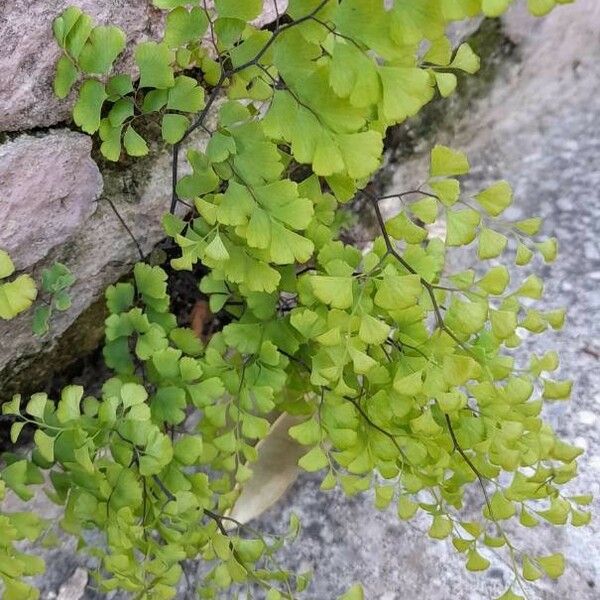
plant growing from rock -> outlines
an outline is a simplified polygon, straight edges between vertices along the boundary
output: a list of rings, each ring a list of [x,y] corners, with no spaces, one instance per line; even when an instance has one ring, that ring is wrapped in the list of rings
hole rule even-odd
[[[375,506],[383,511],[393,504],[401,519],[427,514],[432,539],[450,539],[472,572],[489,567],[489,549],[503,553],[514,569],[514,581],[502,598],[521,598],[529,581],[563,574],[563,555],[534,556],[512,543],[503,522],[514,518],[526,527],[587,523],[589,496],[567,496],[562,486],[575,478],[580,450],[559,439],[541,416],[544,402],[568,399],[571,383],[551,378],[559,359],[550,351],[522,366],[513,357],[524,330],[535,334],[564,325],[563,310],[537,311],[532,304],[542,296],[543,283],[536,275],[512,276],[505,263],[527,266],[536,256],[554,261],[557,240],[539,238],[539,218],[510,222],[501,216],[513,199],[509,184],[501,181],[468,198],[459,179],[470,171],[466,155],[443,146],[433,148],[429,178],[411,190],[381,197],[369,182],[381,163],[385,131],[415,114],[438,93],[448,97],[457,85],[456,71],[477,72],[479,60],[466,43],[454,49],[445,33],[448,22],[480,14],[500,15],[511,0],[396,0],[389,9],[379,0],[291,0],[269,30],[251,25],[264,8],[261,0],[153,1],[167,12],[164,39],[139,44],[134,52],[140,78],[112,70],[126,43],[119,28],[95,25],[80,9],[70,8],[55,20],[54,34],[64,53],[57,66],[56,93],[65,98],[76,83],[75,124],[100,138],[100,151],[110,160],[149,153],[144,124],[159,122],[164,142],[173,145],[173,193],[163,226],[182,251],[171,263],[175,269],[190,270],[200,261],[210,271],[199,283],[214,313],[226,314],[229,323],[205,345],[170,313],[166,274],[160,267],[139,262],[130,281],[107,289],[105,361],[113,373],[96,399],[77,386],[67,386],[57,400],[38,393],[23,404],[18,396],[3,406],[3,413],[14,417],[10,435],[15,443],[24,427],[33,427],[35,447],[30,456],[6,454],[0,484],[27,501],[48,476],[50,497],[65,508],[61,526],[98,560],[97,580],[101,591],[124,590],[139,598],[174,598],[185,560],[200,558],[211,565],[197,592],[202,599],[229,593],[239,597],[296,598],[310,580],[280,567],[275,555],[283,542],[298,533],[295,519],[284,536],[265,535],[230,516],[258,457],[257,442],[266,438],[276,415],[293,415],[300,421],[288,433],[307,449],[298,464],[307,471],[322,471],[324,491],[339,485],[350,495],[374,489]],[[21,554],[13,542],[39,536],[46,526],[30,512],[0,516],[8,533],[0,547],[0,572],[8,598],[34,598],[37,592],[23,579],[42,567]],[[338,207],[360,196],[368,201],[380,231],[367,250],[343,243],[334,224]],[[478,268],[449,273],[446,258],[453,248],[476,247]],[[474,486],[481,490],[481,518],[467,521],[460,517],[465,491]],[[554,7],[554,0],[529,0],[531,11],[541,15]],[[85,530],[102,531],[106,543],[88,547]],[[190,174],[179,177],[182,144],[186,144]],[[396,214],[386,219],[381,201],[396,200]],[[190,144],[195,131],[204,131],[206,144]],[[362,598],[360,586],[353,586],[343,598]],[[185,220],[172,214],[181,203],[189,210]],[[445,223],[443,240],[435,233]]]

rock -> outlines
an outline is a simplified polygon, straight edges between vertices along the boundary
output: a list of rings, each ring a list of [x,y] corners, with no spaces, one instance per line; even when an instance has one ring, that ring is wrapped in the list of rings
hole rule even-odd
[[[139,251],[147,256],[164,237],[161,221],[162,215],[169,210],[171,187],[171,153],[165,149],[154,148],[150,156],[132,161],[127,169],[122,164],[102,165],[105,184],[103,195],[95,204],[95,210],[73,230],[69,238],[49,250],[35,266],[36,275],[56,261],[66,264],[77,279],[70,292],[74,304],[65,312],[56,312],[52,318],[50,335],[40,339],[32,335],[30,310],[12,321],[0,321],[0,339],[10,339],[12,343],[0,345],[0,402],[24,386],[24,392],[44,383],[52,373],[79,358],[96,347],[103,335],[103,304],[102,300],[105,288],[130,271],[136,261],[140,259]],[[204,134],[199,131],[189,139],[190,144],[201,145]],[[48,230],[47,240],[52,240],[52,230]],[[185,174],[185,160],[180,173]]]
[[[37,137],[25,135],[0,147],[0,187],[3,191],[0,203],[0,247],[8,251],[19,270],[29,267],[45,257],[52,249],[65,243],[96,210],[96,202],[103,189],[102,177],[96,163],[91,159],[92,139],[85,135],[64,130],[60,130]]]
[[[54,41],[51,28],[53,20],[70,5],[78,6],[93,17],[97,24],[113,24],[123,29],[128,38],[128,49],[120,65],[126,72],[132,69],[131,49],[136,43],[145,39],[155,39],[162,28],[163,13],[152,6],[151,0],[15,0],[0,3],[0,42],[4,50],[0,58],[0,131],[20,131],[37,127],[48,127],[70,119],[73,97],[70,102],[60,100],[53,95],[52,86],[56,61],[60,55],[60,50]],[[275,0],[266,0],[264,13],[254,23],[259,26],[272,22],[276,17]],[[287,6],[287,0],[276,0],[280,14]]]
[[[0,83],[0,131],[16,131],[40,127],[47,127],[68,120],[70,116],[72,103],[60,100],[54,96],[52,89],[55,65],[61,53],[52,36],[52,21],[70,5],[78,6],[92,16],[98,24],[113,24],[122,28],[125,32],[131,45],[147,36],[151,38],[161,21],[160,12],[153,8],[149,0],[15,0],[0,3],[0,40],[3,50],[0,60],[0,70],[3,74]],[[130,54],[123,67],[131,66]]]
[[[278,15],[282,15],[287,9],[288,5],[288,0],[264,0],[263,14],[255,21],[255,25],[261,27],[267,24],[275,22]]]
[[[598,247],[600,212],[600,53],[600,6],[596,0],[577,0],[539,21],[527,16],[520,6],[510,12],[505,20],[504,31],[516,44],[511,62],[499,68],[485,93],[478,96],[465,114],[424,141],[415,157],[403,156],[395,171],[389,191],[412,189],[427,178],[428,151],[434,143],[445,143],[469,153],[475,170],[468,187],[473,190],[502,177],[515,185],[515,216],[546,213],[545,232],[558,236],[562,251],[556,263],[544,270],[547,292],[544,308],[567,306],[570,314],[563,332],[542,337],[531,336],[517,358],[525,361],[531,351],[559,350],[562,368],[559,376],[575,379],[572,402],[548,406],[546,416],[563,438],[587,448],[580,462],[580,475],[570,486],[567,493],[600,493],[600,430],[591,415],[598,413],[600,393],[600,358],[594,350],[600,338],[600,324],[597,318],[598,281],[589,275],[600,270],[600,259],[589,249]],[[314,569],[314,581],[307,593],[307,598],[335,598],[357,580],[365,584],[365,598],[381,599],[422,598],[429,600],[460,598],[479,600],[497,597],[513,579],[510,569],[488,553],[495,567],[481,574],[466,572],[463,559],[448,542],[438,542],[427,537],[428,520],[400,523],[393,509],[381,514],[374,509],[372,494],[347,499],[340,491],[320,492],[318,475],[303,475],[279,504],[251,525],[262,531],[285,531],[290,512],[299,515],[304,527],[299,539],[283,552],[281,562],[290,569]],[[567,571],[558,581],[543,580],[527,586],[530,599],[549,600],[560,598],[597,599],[600,582],[600,527],[597,521],[584,528],[539,526],[534,531],[516,527],[516,548],[543,555],[561,551],[567,556]],[[483,503],[479,490],[475,486],[465,509],[467,518],[480,511]],[[566,213],[560,200],[568,197],[573,206]]]

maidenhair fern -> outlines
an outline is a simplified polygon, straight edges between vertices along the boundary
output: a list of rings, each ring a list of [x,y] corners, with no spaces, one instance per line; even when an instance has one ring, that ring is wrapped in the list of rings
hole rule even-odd
[[[15,273],[15,266],[9,254],[4,250],[0,249],[0,319],[7,320],[11,319],[30,308],[37,296],[37,288],[35,283],[31,276],[24,274],[18,275],[9,281],[5,281]]]
[[[148,123],[159,123],[164,141],[173,145],[173,196],[165,201],[164,229],[182,250],[171,266],[186,271],[201,261],[209,273],[198,283],[213,312],[226,314],[228,324],[205,345],[170,313],[166,274],[160,267],[138,263],[131,282],[109,287],[104,357],[113,374],[94,398],[75,385],[65,388],[57,400],[38,393],[23,404],[18,396],[3,406],[4,415],[14,415],[13,443],[26,425],[35,428],[33,453],[6,455],[0,483],[27,501],[47,476],[50,498],[65,507],[62,527],[98,560],[97,581],[102,591],[125,590],[137,598],[174,598],[185,560],[201,558],[212,566],[198,589],[199,597],[298,598],[309,583],[308,575],[287,572],[278,565],[275,554],[285,539],[298,533],[295,519],[281,539],[264,535],[228,517],[257,457],[256,442],[268,436],[274,415],[288,413],[301,417],[289,434],[307,448],[299,466],[322,473],[324,491],[339,485],[349,495],[373,489],[377,509],[395,506],[401,520],[427,514],[432,538],[449,538],[471,571],[487,569],[484,546],[503,551],[514,569],[514,581],[502,598],[519,598],[529,580],[562,575],[562,555],[536,556],[513,544],[503,525],[510,518],[529,528],[540,523],[586,525],[589,496],[566,496],[562,486],[575,477],[580,450],[559,439],[541,416],[544,402],[566,400],[572,385],[551,378],[559,363],[555,352],[532,356],[527,366],[513,358],[525,330],[535,334],[563,326],[564,311],[534,309],[543,292],[542,280],[506,267],[556,258],[557,240],[538,237],[540,219],[512,222],[501,217],[513,198],[508,182],[499,182],[471,196],[462,192],[460,178],[470,171],[466,155],[440,145],[433,148],[429,178],[408,191],[385,197],[395,208],[388,219],[369,181],[381,164],[385,131],[415,114],[437,94],[448,97],[457,85],[456,71],[476,73],[480,61],[466,43],[454,49],[445,34],[447,23],[483,13],[495,17],[512,3],[506,0],[354,0],[292,0],[268,30],[253,25],[264,4],[261,0],[153,1],[167,13],[163,40],[139,43],[134,52],[139,77],[112,70],[125,45],[125,36],[116,26],[98,26],[76,7],[56,18],[53,31],[61,50],[54,90],[63,98],[77,85],[74,121],[84,132],[99,135],[101,153],[110,160],[149,153]],[[11,542],[40,534],[45,526],[31,514],[5,514],[0,563],[7,598],[34,598],[38,593],[22,580],[41,566],[20,554]],[[335,224],[339,205],[361,196],[372,210],[380,231],[366,251],[340,241]],[[481,262],[475,269],[449,272],[449,250],[472,246]],[[481,492],[481,518],[467,521],[461,517],[464,493],[473,486]],[[105,544],[89,548],[83,532],[91,527],[105,534]],[[180,143],[186,142],[190,174],[179,178]],[[553,8],[554,0],[529,0],[534,15]],[[171,214],[180,202],[189,209],[185,220]],[[208,143],[192,143],[194,131],[202,131]],[[343,598],[363,598],[356,585]]]

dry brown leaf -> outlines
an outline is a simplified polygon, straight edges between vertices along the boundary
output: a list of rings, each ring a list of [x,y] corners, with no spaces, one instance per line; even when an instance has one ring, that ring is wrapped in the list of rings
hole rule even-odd
[[[244,525],[259,516],[279,500],[297,478],[299,472],[298,461],[301,456],[306,453],[306,449],[288,435],[289,428],[299,423],[301,419],[284,413],[273,424],[267,437],[262,440],[257,444],[258,460],[251,465],[253,475],[241,488],[241,493],[233,508],[228,516]],[[229,528],[234,528],[236,523],[228,522]]]
[[[206,336],[205,333],[207,325],[212,321],[213,315],[209,307],[209,303],[203,299],[199,299],[195,304],[190,315],[190,328],[195,332],[196,336],[206,342],[210,336]]]

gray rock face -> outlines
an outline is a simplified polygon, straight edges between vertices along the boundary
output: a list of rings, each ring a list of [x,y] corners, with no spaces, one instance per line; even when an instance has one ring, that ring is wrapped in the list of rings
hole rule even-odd
[[[10,344],[0,344],[0,397],[4,400],[16,391],[23,382],[19,374],[27,370],[27,380],[37,386],[53,370],[67,365],[95,347],[103,334],[103,319],[101,306],[74,330],[70,329],[80,316],[102,296],[106,287],[128,272],[140,257],[136,246],[120,219],[126,224],[144,254],[148,254],[164,236],[160,218],[169,209],[171,184],[171,157],[168,151],[156,151],[147,158],[135,161],[129,170],[116,165],[104,168],[105,187],[103,196],[91,204],[92,211],[73,225],[70,236],[57,245],[53,244],[53,229],[47,229],[39,248],[45,243],[46,252],[35,268],[36,274],[56,261],[65,263],[76,277],[76,282],[71,289],[72,307],[67,311],[53,315],[51,334],[40,340],[31,334],[31,315],[28,311],[12,321],[0,321],[0,338],[10,339]],[[198,144],[201,138],[200,133],[190,142]],[[68,332],[66,342],[60,338]],[[40,142],[45,143],[45,135]],[[81,137],[77,134],[66,134]]]
[[[90,156],[93,139],[81,134],[58,129],[19,137],[0,145],[0,247],[9,251],[18,269],[28,269],[37,279],[43,269],[58,261],[65,263],[78,279],[71,291],[73,306],[66,312],[54,315],[50,335],[40,341],[32,336],[30,311],[11,322],[0,321],[0,335],[11,344],[0,344],[0,403],[20,388],[24,380],[33,386],[40,385],[48,376],[96,347],[102,335],[103,307],[95,304],[107,286],[128,272],[139,257],[138,250],[120,219],[125,222],[145,255],[164,237],[160,218],[168,210],[171,190],[171,158],[169,149],[155,143],[150,157],[121,164],[101,166],[102,174]],[[52,20],[70,5],[76,5],[91,15],[98,24],[115,24],[126,32],[129,45],[117,69],[125,71],[136,70],[132,58],[132,45],[145,39],[157,39],[162,28],[164,13],[154,8],[150,0],[19,0],[4,2],[0,1],[0,96],[0,132],[25,132],[37,128],[53,127],[70,119],[72,100],[61,101],[55,97],[52,88],[56,60],[61,53],[52,37]],[[288,6],[286,0],[268,0],[263,13],[255,22],[259,26],[270,22]],[[191,143],[198,143],[202,137],[199,133]],[[149,137],[158,139],[156,132]]]
[[[88,136],[63,130],[39,137],[23,136],[0,147],[0,186],[2,193],[0,204],[0,247],[12,254],[17,269],[24,269],[34,264],[44,257],[55,247],[65,243],[96,210],[95,202],[104,187],[99,169],[91,157],[92,141]]]

